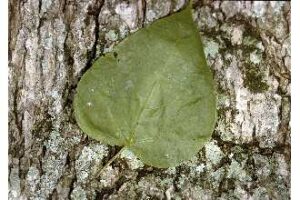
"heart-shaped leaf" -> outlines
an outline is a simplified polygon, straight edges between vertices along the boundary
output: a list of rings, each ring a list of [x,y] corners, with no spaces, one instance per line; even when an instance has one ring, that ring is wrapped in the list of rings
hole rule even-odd
[[[190,159],[210,138],[215,124],[216,116],[216,100],[211,72],[207,66],[199,33],[192,19],[191,8],[189,7],[182,11],[165,18],[158,20],[147,27],[140,30],[122,41],[115,47],[113,52],[109,53],[95,61],[93,65],[83,76],[79,83],[76,96],[74,101],[75,117],[82,130],[91,137],[102,142],[113,145],[125,146],[131,150],[145,163],[157,167],[165,167],[176,166],[182,161]]]

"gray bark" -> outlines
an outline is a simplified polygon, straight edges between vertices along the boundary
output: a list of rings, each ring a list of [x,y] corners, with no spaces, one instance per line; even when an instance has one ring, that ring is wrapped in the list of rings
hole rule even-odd
[[[116,154],[119,148],[103,144],[86,137],[77,126],[73,115],[72,102],[77,83],[82,75],[92,64],[95,58],[111,50],[114,45],[130,34],[157,19],[177,11],[185,5],[185,0],[134,0],[130,1],[112,0],[10,0],[9,5],[9,178],[9,199],[290,199],[290,7],[290,2],[271,2],[195,1],[193,13],[205,46],[206,57],[213,72],[218,92],[218,121],[212,138],[194,158],[177,167],[164,170],[146,166],[129,151],[124,151],[118,159],[110,165],[100,177],[96,177],[97,170]]]

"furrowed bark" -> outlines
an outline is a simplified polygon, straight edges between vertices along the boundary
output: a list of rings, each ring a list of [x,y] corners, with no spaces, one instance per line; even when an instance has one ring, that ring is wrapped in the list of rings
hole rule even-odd
[[[218,94],[218,121],[211,141],[190,161],[184,163],[177,167],[164,170],[143,165],[130,151],[126,150],[97,177],[99,170],[119,151],[119,147],[108,146],[88,138],[81,132],[74,119],[72,105],[74,93],[78,82],[85,71],[90,68],[96,58],[111,50],[113,46],[130,34],[155,20],[180,10],[188,2],[183,0],[136,0],[130,1],[106,0],[21,0],[9,0],[9,7],[9,199],[199,199],[290,199],[290,7],[290,2],[210,1],[194,1],[194,18],[202,38],[208,63],[213,72]]]

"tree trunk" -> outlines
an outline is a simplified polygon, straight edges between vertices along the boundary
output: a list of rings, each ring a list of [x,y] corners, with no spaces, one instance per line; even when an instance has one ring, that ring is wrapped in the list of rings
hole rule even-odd
[[[114,45],[130,34],[155,20],[179,10],[186,4],[185,0],[135,0],[129,1],[111,0],[10,0],[9,7],[9,178],[9,199],[281,199],[290,199],[290,10],[290,2],[258,2],[210,1],[194,2],[193,14],[203,41],[208,62],[213,72],[218,94],[218,121],[212,138],[192,160],[183,163],[177,167],[164,170],[146,166],[129,151],[125,150],[98,178],[97,173],[120,148],[102,144],[85,136],[78,127],[74,119],[72,105],[74,93],[78,82],[83,73],[90,67],[96,58],[111,50]]]

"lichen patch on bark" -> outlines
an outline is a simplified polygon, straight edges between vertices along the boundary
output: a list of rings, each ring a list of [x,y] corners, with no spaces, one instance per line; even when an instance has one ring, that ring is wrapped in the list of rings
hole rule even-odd
[[[73,114],[72,104],[76,86],[82,75],[92,64],[96,58],[111,50],[113,46],[129,35],[157,19],[164,17],[183,8],[187,1],[183,0],[155,0],[113,1],[101,0],[55,1],[33,0],[24,1],[10,0],[9,5],[9,172],[9,199],[160,199],[241,199],[290,199],[290,29],[290,2],[210,1],[193,1],[193,16],[202,37],[208,63],[212,70],[218,93],[218,119],[212,140],[192,159],[175,168],[163,170],[144,165],[130,152],[125,152],[109,166],[100,177],[95,176],[100,168],[117,152],[119,148],[101,144],[86,137],[77,126]]]

